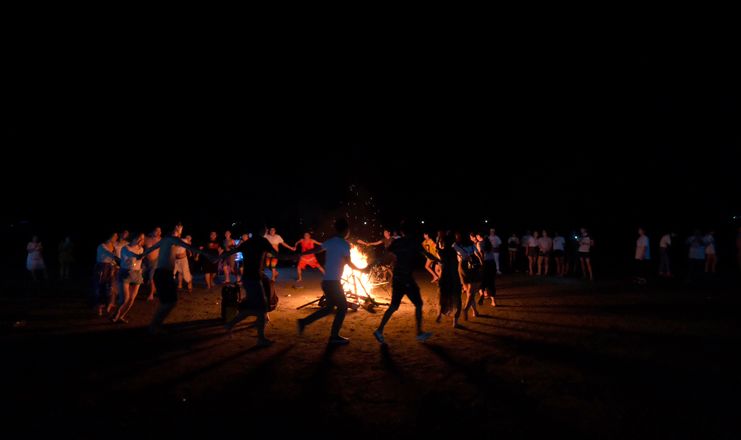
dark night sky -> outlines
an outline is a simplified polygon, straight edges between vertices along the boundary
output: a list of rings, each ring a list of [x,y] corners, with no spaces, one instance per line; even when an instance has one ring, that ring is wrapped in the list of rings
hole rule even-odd
[[[32,68],[18,68],[9,103],[12,109],[6,131],[6,171],[2,177],[6,207],[1,215],[5,226],[25,219],[41,231],[96,229],[102,231],[127,225],[146,227],[180,219],[203,228],[223,228],[232,220],[260,216],[289,230],[296,219],[310,211],[321,213],[334,209],[351,182],[375,194],[385,223],[422,218],[441,224],[471,223],[485,217],[518,230],[533,226],[576,227],[585,222],[595,229],[623,228],[628,232],[641,222],[657,228],[722,225],[741,209],[739,175],[739,104],[730,54],[697,46],[673,47],[657,44],[634,47],[563,47],[545,44],[531,50],[498,49],[490,54],[442,49],[438,52],[400,50],[392,54],[357,51],[351,56],[300,49],[249,65],[199,58],[175,60],[149,53],[133,64],[119,60],[97,64],[51,49]],[[16,177],[7,171],[8,164],[24,173]]]

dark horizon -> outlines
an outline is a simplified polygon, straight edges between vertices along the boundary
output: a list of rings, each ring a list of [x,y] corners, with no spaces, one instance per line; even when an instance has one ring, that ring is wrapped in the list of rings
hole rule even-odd
[[[123,228],[141,230],[182,220],[197,233],[261,219],[293,234],[305,228],[320,228],[328,213],[335,213],[352,184],[374,195],[381,225],[424,221],[431,227],[481,228],[485,219],[507,231],[542,227],[568,230],[588,225],[598,235],[631,236],[637,226],[646,225],[654,236],[671,228],[683,234],[695,228],[729,228],[741,214],[741,179],[739,175],[739,100],[729,81],[731,66],[729,58],[694,45],[682,50],[649,46],[636,51],[618,49],[598,52],[540,50],[532,59],[516,53],[507,54],[500,77],[489,77],[485,69],[468,76],[419,67],[391,73],[356,59],[335,75],[309,69],[300,78],[284,72],[249,87],[228,88],[228,82],[209,82],[210,74],[196,70],[169,79],[131,75],[125,68],[110,76],[74,75],[74,62],[63,58],[58,77],[27,71],[12,98],[7,144],[20,175],[2,174],[6,204],[1,216],[5,235],[14,235],[11,226],[27,220],[38,233],[89,232],[99,235]],[[169,172],[153,171],[167,162]]]

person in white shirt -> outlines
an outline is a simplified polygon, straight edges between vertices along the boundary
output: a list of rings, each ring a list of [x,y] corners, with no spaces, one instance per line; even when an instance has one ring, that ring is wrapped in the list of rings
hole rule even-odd
[[[672,233],[665,233],[661,238],[659,244],[660,257],[659,270],[659,276],[664,277],[672,277],[670,255],[670,250],[672,243],[672,238],[676,235]]]
[[[264,237],[268,240],[276,252],[266,256],[266,268],[270,268],[272,272],[272,280],[274,283],[277,279],[279,274],[277,268],[279,247],[282,246],[290,250],[294,251],[297,249],[288,245],[284,242],[281,236],[276,233],[276,228],[272,226]]]
[[[639,236],[636,242],[635,254],[636,268],[637,266],[635,280],[639,284],[645,284],[647,281],[648,265],[650,261],[650,241],[644,228],[639,228],[638,231]]]
[[[501,275],[500,260],[500,248],[502,244],[502,241],[498,235],[496,235],[494,227],[489,230],[489,236],[488,238],[492,245],[493,249],[494,261],[496,265],[496,271],[497,275]]]
[[[528,270],[528,274],[532,276],[536,275],[537,262],[539,253],[539,231],[534,231],[532,236],[529,237],[527,244]]]
[[[585,228],[581,228],[581,236],[579,240],[578,252],[583,276],[585,279],[593,281],[593,275],[591,263],[591,251],[594,245],[594,240],[590,236],[588,230]]]
[[[335,220],[335,229],[337,234],[305,254],[317,253],[322,251],[326,252],[325,271],[321,287],[326,299],[326,306],[306,317],[297,320],[298,334],[302,334],[306,326],[332,313],[336,307],[336,314],[332,325],[329,344],[345,345],[350,341],[339,334],[345,317],[348,306],[341,280],[345,265],[349,266],[354,270],[367,272],[371,266],[359,268],[351,262],[350,244],[346,241],[349,234],[349,224],[345,218],[340,217]]]
[[[522,256],[522,260],[526,270],[528,265],[528,257],[529,245],[531,238],[531,231],[526,231],[526,233],[522,236],[520,241]]]
[[[133,235],[133,241],[120,248],[120,269],[118,274],[119,290],[119,306],[115,315],[111,321],[115,323],[128,323],[126,316],[135,302],[140,287],[143,283],[142,263],[143,245],[146,235],[142,233]]]
[[[538,239],[538,252],[537,275],[540,276],[548,276],[549,270],[549,262],[553,247],[553,241],[548,235],[547,231],[543,229],[542,233],[542,237]]]
[[[705,273],[716,273],[717,260],[716,243],[714,235],[714,231],[711,230],[705,235],[704,240],[706,247],[705,251],[706,255],[705,269]]]
[[[553,240],[553,254],[555,259],[556,265],[556,275],[559,277],[563,277],[566,272],[566,267],[564,261],[566,241],[565,239],[559,232],[555,232]]]
[[[739,227],[738,230],[736,240],[737,253],[737,257],[739,268],[740,271],[741,269],[741,227]]]
[[[520,246],[520,241],[516,234],[517,233],[512,233],[507,242],[509,259],[508,258],[509,266],[511,271],[517,271],[515,270],[517,259],[517,253]]]
[[[30,273],[34,281],[37,281],[37,272],[42,272],[44,280],[48,278],[47,271],[42,254],[43,246],[39,240],[38,236],[33,236],[31,241],[27,245],[27,251],[26,268]]]

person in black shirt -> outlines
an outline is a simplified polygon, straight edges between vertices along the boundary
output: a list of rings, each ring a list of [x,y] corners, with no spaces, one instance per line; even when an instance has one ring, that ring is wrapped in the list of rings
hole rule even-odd
[[[261,227],[256,229],[252,236],[249,240],[243,241],[237,246],[223,253],[219,258],[223,259],[240,251],[243,256],[243,273],[241,279],[246,295],[245,299],[239,303],[239,312],[236,317],[224,326],[230,335],[235,325],[249,316],[256,316],[257,338],[257,346],[270,346],[273,342],[265,337],[265,329],[266,315],[269,310],[269,306],[265,284],[264,266],[266,254],[273,252],[273,247],[268,240],[264,238],[265,228]]]
[[[405,231],[401,229],[401,236],[391,243],[388,250],[392,256],[394,265],[392,283],[392,298],[390,306],[385,313],[377,330],[373,333],[375,338],[382,344],[386,343],[383,334],[385,326],[398,308],[404,295],[407,295],[415,307],[415,314],[417,334],[417,340],[424,342],[433,334],[422,331],[422,308],[423,304],[419,287],[413,277],[413,265],[417,256],[421,254],[432,259],[437,259],[435,256],[426,252],[420,243],[411,240],[406,236]]]

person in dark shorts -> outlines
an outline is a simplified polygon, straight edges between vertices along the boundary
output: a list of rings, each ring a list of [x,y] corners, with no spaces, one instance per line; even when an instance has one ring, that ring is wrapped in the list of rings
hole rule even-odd
[[[247,296],[238,304],[239,312],[225,327],[231,337],[233,328],[241,321],[250,316],[256,316],[257,340],[257,346],[270,346],[273,342],[265,337],[265,329],[266,317],[269,310],[270,280],[264,273],[265,267],[266,255],[273,251],[273,247],[265,237],[265,227],[257,227],[253,233],[253,238],[243,241],[237,246],[223,253],[220,258],[225,259],[241,251],[243,257],[242,264],[243,270],[241,282]]]
[[[159,305],[153,316],[152,320],[149,327],[149,333],[154,334],[158,334],[164,321],[174,308],[177,302],[177,283],[174,275],[176,256],[176,247],[182,247],[195,253],[203,254],[203,251],[192,246],[181,239],[180,236],[182,229],[182,225],[178,224],[175,227],[171,235],[162,238],[155,244],[144,252],[143,257],[153,252],[158,251],[158,256],[154,273],[153,278],[156,290],[159,295]]]
[[[334,225],[336,234],[312,250],[301,255],[315,254],[322,251],[326,252],[325,267],[325,272],[321,286],[327,301],[324,307],[308,316],[297,320],[297,328],[300,336],[303,332],[306,326],[329,315],[336,309],[336,314],[332,325],[329,343],[336,345],[346,345],[350,340],[339,335],[348,306],[347,301],[341,283],[341,278],[345,264],[358,271],[368,271],[369,267],[359,269],[351,262],[350,245],[347,241],[349,234],[349,225],[346,219],[341,217],[336,219]]]
[[[594,245],[594,241],[590,236],[588,230],[585,228],[581,228],[581,234],[578,245],[578,253],[581,265],[582,275],[587,280],[594,281],[591,262],[591,251]]]
[[[417,256],[422,255],[431,260],[437,260],[436,256],[426,251],[421,244],[414,242],[407,237],[403,228],[400,232],[400,237],[394,240],[387,250],[394,256],[394,263],[392,283],[392,297],[390,305],[384,314],[380,324],[373,334],[380,344],[385,344],[383,333],[385,327],[391,317],[398,309],[405,294],[415,306],[416,336],[418,341],[424,342],[433,334],[423,331],[422,326],[423,315],[422,313],[423,303],[419,287],[413,277],[413,265]]]

